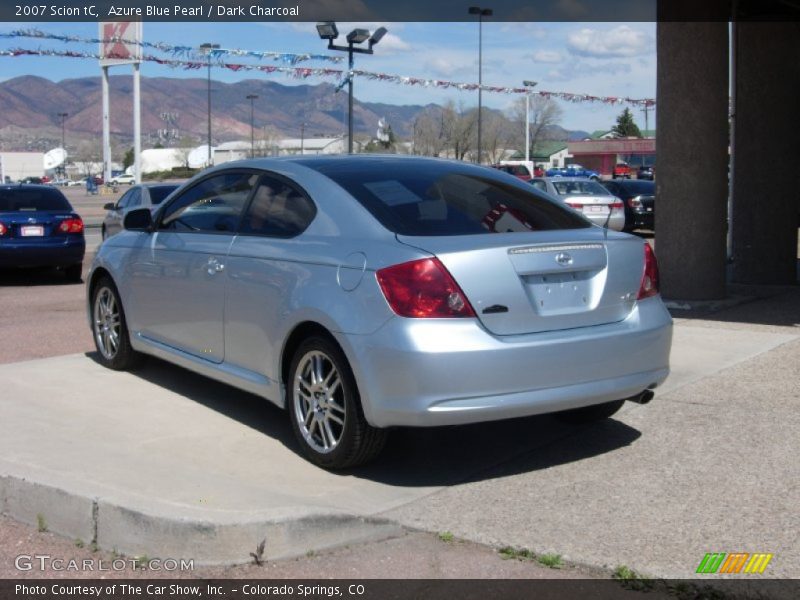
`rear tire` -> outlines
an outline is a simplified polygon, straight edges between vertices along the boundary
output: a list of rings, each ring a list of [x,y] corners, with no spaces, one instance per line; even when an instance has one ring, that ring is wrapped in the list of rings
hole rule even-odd
[[[620,410],[626,400],[623,399],[579,408],[556,413],[557,417],[564,422],[576,424],[590,423],[604,420],[610,417]]]
[[[311,462],[323,468],[334,470],[354,467],[365,463],[376,457],[384,447],[388,431],[372,427],[365,419],[357,386],[346,357],[337,345],[325,337],[313,336],[304,341],[298,348],[293,357],[286,386],[287,406],[293,430],[304,455]]]
[[[82,280],[82,264],[78,264],[74,265],[64,268],[64,273],[65,277],[68,281],[73,282],[80,283]]]
[[[135,351],[131,346],[125,317],[118,291],[110,278],[102,277],[95,285],[92,296],[91,314],[92,318],[92,333],[101,363],[108,368],[115,370],[131,370],[141,365],[144,356]]]

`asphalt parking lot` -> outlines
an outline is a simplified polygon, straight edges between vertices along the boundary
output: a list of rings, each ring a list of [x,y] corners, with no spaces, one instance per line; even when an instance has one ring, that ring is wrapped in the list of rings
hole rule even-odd
[[[648,575],[690,577],[705,552],[774,552],[769,574],[774,577],[800,577],[800,553],[797,544],[800,469],[797,464],[800,345],[800,289],[734,289],[738,301],[694,313],[677,313],[672,375],[650,406],[628,405],[615,419],[596,425],[571,428],[547,416],[475,427],[397,431],[380,463],[346,475],[331,476],[303,463],[293,448],[288,423],[281,413],[249,396],[155,360],[136,374],[103,372],[92,360],[93,345],[84,314],[84,285],[64,283],[56,272],[0,274],[0,332],[0,375],[5,391],[0,405],[1,475],[18,474],[33,464],[45,483],[67,482],[124,495],[126,484],[145,490],[151,513],[171,504],[177,513],[191,511],[243,511],[280,508],[304,495],[337,508],[411,530],[454,533],[454,537],[494,547],[509,545],[557,553],[589,574],[624,564]],[[72,202],[87,221],[100,216],[107,197],[81,198],[77,192]],[[369,542],[372,553],[404,551],[399,542]],[[148,468],[141,457],[158,457],[159,468]],[[113,457],[107,464],[93,463],[95,456]],[[179,472],[182,486],[167,485]],[[298,491],[296,478],[306,481]]]

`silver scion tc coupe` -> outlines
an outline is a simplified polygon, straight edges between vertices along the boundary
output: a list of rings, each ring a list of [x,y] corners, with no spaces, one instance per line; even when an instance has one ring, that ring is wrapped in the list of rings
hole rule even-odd
[[[659,296],[657,263],[649,245],[636,237],[604,229],[517,178],[484,167],[435,159],[386,156],[335,156],[241,161],[206,170],[175,191],[153,215],[145,208],[126,213],[125,230],[100,246],[87,281],[89,321],[100,358],[111,369],[127,369],[146,353],[251,392],[286,408],[303,454],[325,468],[346,468],[366,461],[381,451],[388,427],[454,425],[556,412],[573,421],[597,420],[613,415],[627,399],[645,403],[668,374],[672,321]]]

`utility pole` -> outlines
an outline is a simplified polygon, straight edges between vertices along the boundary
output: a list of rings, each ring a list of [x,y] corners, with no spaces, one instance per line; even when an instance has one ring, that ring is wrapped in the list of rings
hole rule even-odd
[[[256,94],[247,94],[246,99],[250,100],[251,108],[250,114],[251,136],[251,158],[255,158],[254,133],[254,100],[260,97]]]
[[[204,43],[200,45],[201,51],[207,54],[207,144],[208,148],[207,155],[207,167],[212,166],[212,151],[211,140],[212,136],[211,113],[211,64],[213,51],[220,48],[220,44]]]
[[[649,118],[648,120],[650,110],[653,110],[653,107],[648,104],[643,105],[645,106],[640,111],[644,113],[645,119],[645,131],[649,131]]]
[[[301,140],[300,149],[300,154],[303,155],[304,153],[304,136],[305,124],[304,121],[301,125],[301,135],[300,142]]]

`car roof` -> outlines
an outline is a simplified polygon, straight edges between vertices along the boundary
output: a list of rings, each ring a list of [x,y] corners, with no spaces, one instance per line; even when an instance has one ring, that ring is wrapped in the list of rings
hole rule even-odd
[[[539,177],[534,180],[539,180],[547,182],[588,182],[593,180],[587,177]]]

